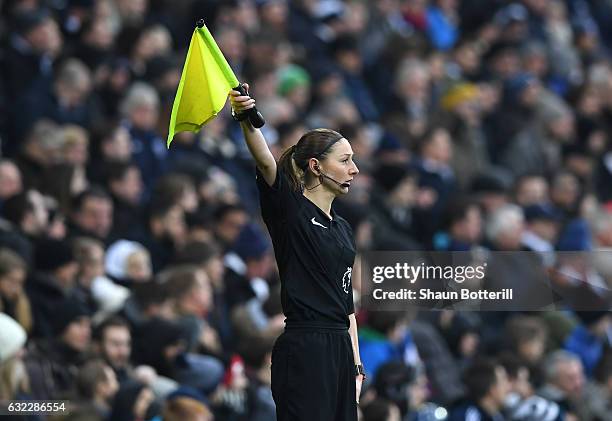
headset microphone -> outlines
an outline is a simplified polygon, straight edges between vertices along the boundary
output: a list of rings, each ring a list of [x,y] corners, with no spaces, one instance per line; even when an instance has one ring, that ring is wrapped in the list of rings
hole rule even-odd
[[[321,175],[322,176],[332,181],[338,185],[344,188],[348,188],[350,187],[350,183],[341,183],[338,181],[330,177],[324,173],[323,172],[318,165],[315,165],[315,169],[319,171]]]
[[[348,188],[350,187],[350,183],[341,183],[334,179],[330,177],[321,171],[320,170],[321,175],[326,178],[334,182],[338,185],[344,188]]]

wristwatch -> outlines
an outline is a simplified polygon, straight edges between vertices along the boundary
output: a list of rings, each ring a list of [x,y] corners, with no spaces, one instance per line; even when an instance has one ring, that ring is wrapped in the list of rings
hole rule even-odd
[[[366,375],[365,370],[363,364],[356,364],[355,367],[355,375],[357,376],[362,375],[364,380],[366,379]]]
[[[245,112],[240,113],[236,114],[233,108],[231,110],[231,115],[233,120],[236,121],[240,122],[246,120],[248,117],[247,113]]]

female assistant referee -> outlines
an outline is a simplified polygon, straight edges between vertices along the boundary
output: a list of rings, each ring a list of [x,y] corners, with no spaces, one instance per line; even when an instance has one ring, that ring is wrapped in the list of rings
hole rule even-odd
[[[248,119],[243,119],[245,111],[255,106],[254,99],[231,90],[230,97],[234,118],[240,121],[247,145],[256,163],[256,176],[262,215],[271,236],[281,279],[281,301],[286,320],[285,332],[276,340],[272,355],[272,393],[275,401],[278,421],[356,421],[358,400],[365,375],[359,354],[351,280],[355,251],[353,235],[349,224],[330,207],[335,197],[347,193],[352,180],[360,172],[353,160],[353,153],[350,143],[340,134],[330,129],[315,129],[304,134],[295,145],[285,151],[277,164],[260,130],[253,128]]]

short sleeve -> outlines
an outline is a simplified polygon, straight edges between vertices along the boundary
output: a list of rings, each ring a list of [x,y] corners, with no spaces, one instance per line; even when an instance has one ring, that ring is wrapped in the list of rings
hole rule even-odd
[[[346,314],[349,315],[353,313],[355,313],[354,300],[354,296],[353,298],[354,291],[351,284],[351,289],[349,293],[347,295],[347,310]]]
[[[275,221],[286,220],[286,216],[290,205],[295,201],[294,197],[296,193],[292,191],[288,181],[283,172],[277,166],[277,172],[274,182],[271,186],[267,184],[266,180],[258,169],[256,169],[256,184],[259,192],[262,215],[265,221]]]

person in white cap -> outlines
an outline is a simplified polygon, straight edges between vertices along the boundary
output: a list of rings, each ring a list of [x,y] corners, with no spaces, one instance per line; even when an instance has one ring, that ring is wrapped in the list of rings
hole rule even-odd
[[[26,333],[19,323],[4,313],[0,313],[0,401],[15,399],[19,393],[24,392],[26,383],[25,372],[21,358],[22,351],[27,339]]]

